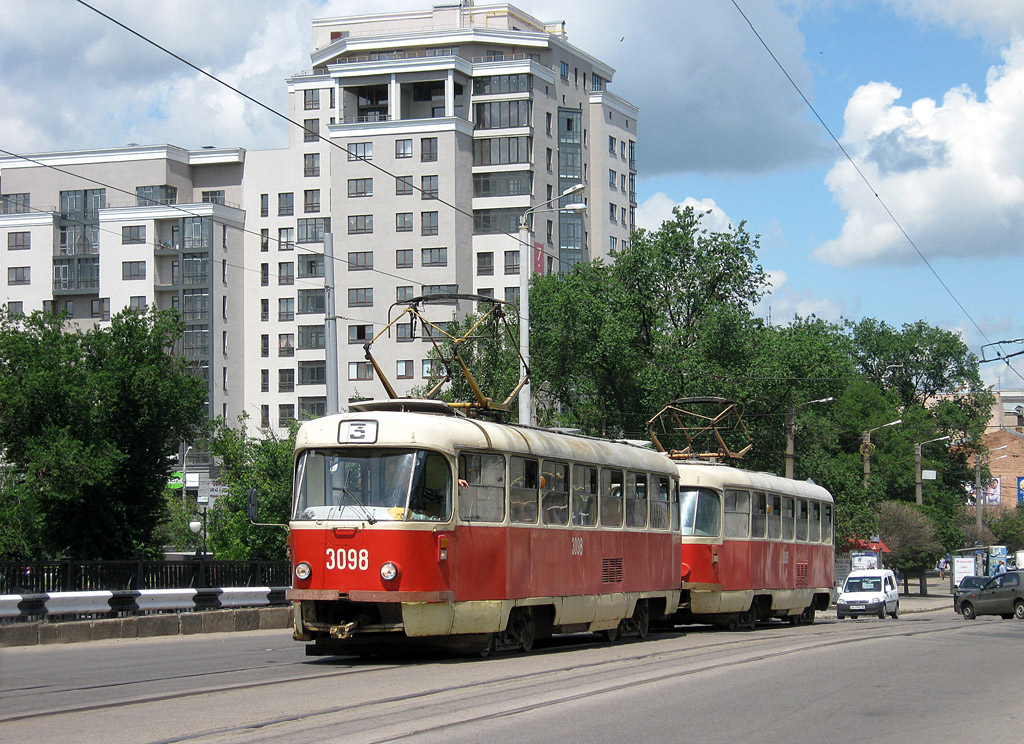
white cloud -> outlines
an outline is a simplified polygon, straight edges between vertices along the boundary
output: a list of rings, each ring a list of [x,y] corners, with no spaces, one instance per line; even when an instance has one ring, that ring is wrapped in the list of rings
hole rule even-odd
[[[941,25],[955,30],[964,35],[975,34],[1002,46],[1024,31],[1024,7],[1019,0],[883,0],[898,13],[922,23]]]
[[[1019,136],[1024,119],[1024,38],[1018,38],[1003,52],[1003,64],[989,70],[984,100],[963,85],[947,92],[940,103],[924,98],[905,106],[896,104],[902,92],[891,84],[874,82],[859,87],[846,105],[844,146],[903,228],[927,256],[969,256],[1019,253],[1020,236],[1024,231],[1024,140]],[[840,159],[825,178],[846,218],[840,236],[821,245],[813,254],[821,261],[838,265],[916,261],[914,251],[850,163]]]
[[[839,322],[843,316],[844,305],[834,299],[817,297],[809,290],[798,290],[788,287],[789,277],[785,271],[770,268],[767,272],[769,283],[768,291],[754,309],[755,314],[761,317],[769,318],[774,325],[785,325],[792,321],[795,316],[808,317],[812,315],[830,322]]]
[[[672,219],[672,207],[677,207],[681,210],[691,206],[699,214],[710,212],[703,217],[701,223],[704,228],[712,232],[726,232],[732,228],[733,223],[726,213],[718,207],[714,200],[709,198],[698,200],[688,196],[681,202],[677,202],[663,192],[657,192],[637,206],[636,217],[638,227],[648,230],[656,230],[667,220]]]

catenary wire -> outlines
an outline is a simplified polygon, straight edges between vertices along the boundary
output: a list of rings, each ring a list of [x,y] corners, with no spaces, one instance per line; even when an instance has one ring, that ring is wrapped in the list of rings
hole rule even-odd
[[[954,293],[902,225],[853,158],[832,131],[763,38],[736,0],[730,0],[736,9],[786,78],[841,152],[871,192],[887,215],[935,278],[983,338],[990,342],[989,337]],[[1024,381],[1024,376],[1006,359],[1004,353],[1000,355],[1011,370]]]

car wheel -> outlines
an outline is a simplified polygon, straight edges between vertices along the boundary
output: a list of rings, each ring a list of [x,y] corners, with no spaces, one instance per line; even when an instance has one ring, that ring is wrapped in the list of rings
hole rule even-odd
[[[961,603],[961,613],[963,617],[967,620],[972,620],[976,619],[976,615],[975,611],[973,607],[970,603]]]
[[[1014,603],[1014,616],[1018,619],[1024,619],[1024,601],[1019,600]]]
[[[881,619],[885,619],[886,615],[885,608],[885,602],[883,602],[880,607],[878,614],[878,618]]]
[[[837,619],[841,620],[845,619],[846,616],[842,613],[841,612],[837,612]]]
[[[898,601],[897,601],[893,611],[894,612],[890,613],[892,619],[898,619],[899,609],[899,605]]]

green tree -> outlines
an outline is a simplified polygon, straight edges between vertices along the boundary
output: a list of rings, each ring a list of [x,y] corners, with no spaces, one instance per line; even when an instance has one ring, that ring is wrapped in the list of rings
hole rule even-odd
[[[19,550],[36,556],[68,554],[78,558],[121,558],[160,550],[152,538],[165,510],[162,495],[167,482],[170,458],[177,450],[179,442],[197,436],[205,420],[205,384],[192,374],[185,360],[172,352],[184,329],[178,315],[154,310],[147,314],[126,310],[112,318],[108,328],[93,327],[80,332],[66,327],[64,317],[36,313],[28,317],[4,313],[0,318],[0,435],[6,469],[1,511],[13,515],[32,541]]]
[[[284,560],[287,556],[287,532],[279,527],[253,525],[248,521],[247,496],[249,489],[256,489],[259,501],[259,519],[261,523],[286,525],[289,520],[291,501],[292,467],[297,425],[293,424],[287,437],[281,439],[268,430],[263,438],[252,437],[247,432],[247,416],[243,415],[234,429],[220,421],[209,443],[210,452],[223,461],[219,479],[228,487],[228,495],[217,500],[217,507],[208,513],[208,547],[219,559],[234,560],[262,559],[269,560]]]
[[[885,562],[887,566],[901,571],[905,577],[915,574],[921,578],[922,594],[925,590],[924,572],[933,566],[938,556],[943,552],[941,544],[935,539],[934,530],[931,520],[916,506],[908,503],[888,501],[881,503],[879,513],[879,536],[892,552],[885,555]]]

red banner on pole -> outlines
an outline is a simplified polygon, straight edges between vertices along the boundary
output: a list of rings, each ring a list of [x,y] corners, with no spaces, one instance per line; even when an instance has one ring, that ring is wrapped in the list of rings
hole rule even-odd
[[[534,265],[533,267],[534,273],[542,275],[544,274],[544,247],[542,243],[534,243]]]

